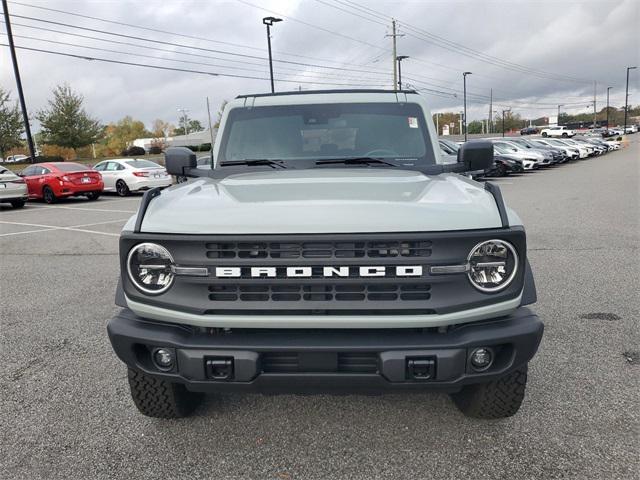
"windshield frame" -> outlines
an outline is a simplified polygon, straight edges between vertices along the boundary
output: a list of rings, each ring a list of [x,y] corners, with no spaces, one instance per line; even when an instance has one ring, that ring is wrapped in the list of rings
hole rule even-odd
[[[340,113],[358,113],[359,108],[365,113],[365,108],[373,106],[383,110],[387,107],[390,111],[389,115],[398,115],[393,113],[393,108],[410,108],[410,116],[416,117],[424,145],[424,153],[421,157],[400,155],[396,156],[378,155],[376,149],[374,157],[394,164],[404,169],[421,171],[441,164],[438,155],[434,150],[428,122],[423,107],[417,102],[405,102],[401,103],[389,102],[354,102],[305,103],[278,105],[269,105],[254,107],[235,107],[230,110],[226,119],[215,161],[215,170],[219,169],[225,163],[242,160],[240,159],[227,159],[226,154],[233,126],[233,122],[239,119],[238,117],[248,112],[254,113],[260,110],[265,112],[264,116],[268,117],[267,110],[276,109],[299,111],[303,112],[316,107],[332,107],[339,111],[343,109],[347,110]],[[282,162],[290,169],[296,169],[315,168],[318,160],[347,160],[354,157],[361,157],[364,155],[345,155],[323,153],[318,155],[310,154],[304,157],[288,158],[272,157],[266,155],[261,157],[268,160],[276,160]],[[367,166],[366,164],[356,165],[348,163],[340,163],[336,162],[328,168],[358,168]],[[253,166],[246,166],[243,168],[256,168]],[[322,168],[327,168],[326,163]]]

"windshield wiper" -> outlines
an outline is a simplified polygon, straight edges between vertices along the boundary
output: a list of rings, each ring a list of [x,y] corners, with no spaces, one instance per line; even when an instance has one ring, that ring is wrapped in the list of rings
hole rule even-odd
[[[281,168],[286,169],[287,167],[284,162],[276,160],[266,159],[244,159],[246,160],[231,161],[227,161],[219,163],[221,167],[228,166],[236,166],[240,165],[253,166],[266,166],[277,167]]]
[[[325,159],[316,161],[316,165],[329,165],[333,164],[356,165],[366,165],[377,164],[384,165],[392,167],[397,167],[394,163],[387,162],[380,158],[368,157],[348,157],[350,158],[345,158]]]

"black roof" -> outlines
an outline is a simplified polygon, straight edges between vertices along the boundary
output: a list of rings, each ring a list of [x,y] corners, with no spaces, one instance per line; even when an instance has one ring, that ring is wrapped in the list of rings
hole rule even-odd
[[[256,94],[238,95],[235,99],[254,97],[266,97],[275,96],[296,95],[319,94],[348,93],[395,93],[416,94],[416,90],[399,90],[377,89],[336,89],[332,90],[316,90],[294,91],[290,91],[271,93],[262,93]]]

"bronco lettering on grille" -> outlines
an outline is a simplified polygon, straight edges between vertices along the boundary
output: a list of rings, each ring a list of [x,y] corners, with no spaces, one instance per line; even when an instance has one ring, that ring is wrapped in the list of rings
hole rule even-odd
[[[319,276],[324,277],[383,277],[393,275],[396,277],[420,277],[423,273],[423,266],[397,266],[393,267],[383,266],[323,266]],[[239,278],[245,276],[253,278],[305,278],[314,276],[314,268],[306,266],[289,267],[215,267],[215,276],[219,278]]]

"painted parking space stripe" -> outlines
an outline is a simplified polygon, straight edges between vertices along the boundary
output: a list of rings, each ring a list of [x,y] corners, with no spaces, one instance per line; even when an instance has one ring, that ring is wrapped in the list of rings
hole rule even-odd
[[[109,221],[89,223],[65,227],[18,222],[0,221],[0,224],[16,225],[25,226],[40,227],[40,229],[21,232],[13,232],[4,234],[0,234],[0,237],[7,236],[48,231],[58,230],[75,231],[85,233],[90,233],[102,235],[120,237],[119,233],[102,232],[98,231],[88,230],[80,227],[86,227],[110,224],[115,223],[124,223],[129,219],[118,219]]]
[[[75,210],[95,212],[101,212],[124,213],[132,213],[130,214],[136,213],[137,210],[125,210],[105,209],[91,208],[75,207],[57,206],[35,205],[30,205],[31,208],[36,209],[60,209]],[[15,210],[9,213],[19,213],[19,211]]]

